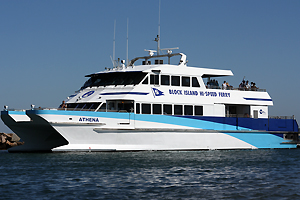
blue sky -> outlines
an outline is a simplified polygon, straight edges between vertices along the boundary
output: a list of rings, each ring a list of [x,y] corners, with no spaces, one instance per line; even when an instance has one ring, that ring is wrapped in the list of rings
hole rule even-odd
[[[43,107],[56,107],[68,96],[81,87],[86,80],[84,75],[103,70],[106,67],[112,67],[110,57],[113,53],[113,40],[114,20],[116,20],[116,57],[126,59],[126,51],[127,17],[129,21],[129,59],[145,55],[144,49],[156,49],[156,43],[152,40],[157,36],[158,16],[158,0],[114,0],[106,1],[94,0],[84,1],[70,0],[34,1],[0,0],[0,106],[7,105],[11,108],[20,109],[29,109],[31,104]],[[188,65],[193,66],[232,70],[235,76],[226,79],[232,85],[237,87],[245,75],[247,80],[255,82],[258,87],[267,89],[274,102],[274,106],[269,109],[269,115],[295,115],[300,123],[300,109],[299,105],[300,93],[300,1],[296,0],[226,0],[185,0],[161,0],[161,47],[180,47],[179,52],[187,53]],[[0,121],[0,132],[12,132]]]

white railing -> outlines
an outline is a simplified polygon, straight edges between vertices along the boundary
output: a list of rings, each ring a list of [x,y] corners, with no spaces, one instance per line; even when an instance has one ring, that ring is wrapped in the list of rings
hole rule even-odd
[[[225,89],[227,90],[232,90],[247,91],[255,91],[262,92],[266,92],[266,89],[252,88],[246,89],[248,88],[238,88],[230,87],[230,86]],[[219,86],[206,86],[207,89],[220,89],[224,90]]]

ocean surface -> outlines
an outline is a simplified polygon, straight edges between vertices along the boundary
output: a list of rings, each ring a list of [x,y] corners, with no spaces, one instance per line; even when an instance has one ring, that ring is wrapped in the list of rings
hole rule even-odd
[[[88,152],[72,153],[8,153],[4,151],[0,152],[0,199],[125,199],[246,199],[300,199],[300,149],[280,150],[272,149],[267,150],[197,151],[167,151],[159,152],[155,151],[111,153]]]

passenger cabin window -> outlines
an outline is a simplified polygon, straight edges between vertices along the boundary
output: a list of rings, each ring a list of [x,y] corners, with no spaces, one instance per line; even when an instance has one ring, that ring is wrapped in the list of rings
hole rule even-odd
[[[130,100],[109,100],[111,101],[107,101],[107,111],[110,112],[126,112],[131,113],[129,112],[134,112],[134,102]]]
[[[163,107],[163,114],[168,115],[172,115],[172,105],[166,104],[164,104]]]
[[[114,112],[115,111],[116,113],[117,109],[116,106],[116,102],[114,101],[110,101],[112,102],[108,102],[107,105],[107,111],[110,112]]]
[[[142,104],[142,114],[151,114],[151,104]]]
[[[98,112],[106,112],[106,103],[103,103],[99,109],[98,108]]]
[[[194,111],[195,114],[193,115],[198,116],[203,116],[203,106],[195,106],[194,109],[195,113]]]
[[[153,114],[162,114],[162,111],[161,104],[155,104],[151,105],[153,106]]]
[[[182,105],[174,105],[174,115],[182,115],[183,114],[182,109]]]
[[[146,77],[144,81],[143,80],[142,84],[148,84],[148,77]]]
[[[166,75],[161,75],[161,85],[170,85],[170,76]]]
[[[184,108],[184,115],[193,115],[193,106],[191,105],[185,105]]]
[[[141,103],[136,103],[136,114],[155,114],[162,115],[160,114],[167,115],[177,115],[196,116],[203,116],[203,106],[183,105],[174,105],[174,106],[170,104],[151,104],[146,103],[140,104]]]
[[[100,102],[96,102],[92,103],[92,102],[90,103],[71,103],[67,104],[67,109],[70,110],[78,111],[80,110],[93,111],[97,109],[100,104]]]
[[[171,85],[174,86],[180,86],[180,76],[171,76]]]
[[[150,84],[155,85],[159,85],[159,75],[155,75],[151,74],[150,77]]]
[[[196,77],[192,77],[192,87],[200,87],[200,85]]]
[[[136,103],[136,114],[140,114],[140,104],[138,103]]]
[[[186,87],[190,87],[190,77],[184,77],[183,75],[182,80],[182,86]]]

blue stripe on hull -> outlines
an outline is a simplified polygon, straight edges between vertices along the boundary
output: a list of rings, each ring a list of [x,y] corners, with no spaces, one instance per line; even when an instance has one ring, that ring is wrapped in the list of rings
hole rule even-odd
[[[276,131],[285,131],[298,132],[298,125],[296,120],[292,119],[265,119],[243,118],[217,117],[191,116],[180,116],[162,115],[158,115],[138,114],[130,113],[130,119],[136,119],[134,120],[153,122],[184,126],[194,128],[198,128],[212,130],[253,130]],[[42,114],[65,115],[75,115],[79,116],[100,117],[122,119],[128,119],[129,113],[103,112],[77,111],[51,110],[27,110],[25,114]]]
[[[253,133],[255,132],[248,133],[244,133],[238,132],[240,133],[224,133],[236,138],[237,138],[254,146],[258,148],[297,148],[297,145],[295,144],[282,144],[282,142],[284,142],[283,138],[273,134],[260,132],[261,133]]]
[[[162,123],[166,124],[166,128],[169,124],[195,128],[211,130],[218,130],[222,133],[222,130],[233,131],[237,130],[235,125],[225,124],[224,121],[227,122],[234,123],[234,118],[236,121],[236,118],[209,117],[177,116],[159,115],[155,115],[135,114],[131,113],[129,118],[144,122],[142,121]],[[295,144],[281,144],[287,140],[282,139],[283,134],[273,134],[265,132],[255,132],[250,129],[244,128],[244,130],[248,130],[251,132],[226,132],[224,133],[247,143],[257,148],[295,148],[298,146]],[[27,110],[25,114],[39,114],[62,115],[73,116],[92,117],[96,117],[124,119],[128,119],[129,113],[102,112],[76,111],[52,110]],[[15,114],[24,114],[24,112],[14,111],[2,111],[0,115]],[[257,122],[265,122],[265,119],[253,119],[252,123]],[[249,118],[245,118],[246,120],[242,123],[246,124],[247,120],[252,120]],[[286,124],[287,127],[291,125]],[[298,125],[294,124],[296,125],[298,129]],[[240,129],[242,127],[237,127]],[[294,120],[296,124],[297,122]]]
[[[25,111],[1,111],[1,115],[6,115],[10,114],[19,115],[26,115]]]
[[[222,124],[226,124],[230,125],[236,129],[234,130],[246,130],[244,129],[252,130],[256,130],[275,131],[285,131],[298,132],[298,125],[296,120],[294,119],[268,119],[262,118],[258,119],[250,118],[245,118],[223,117],[213,117],[193,116],[176,116],[182,118],[187,118],[205,121],[208,121]],[[228,129],[223,129],[226,130]]]

